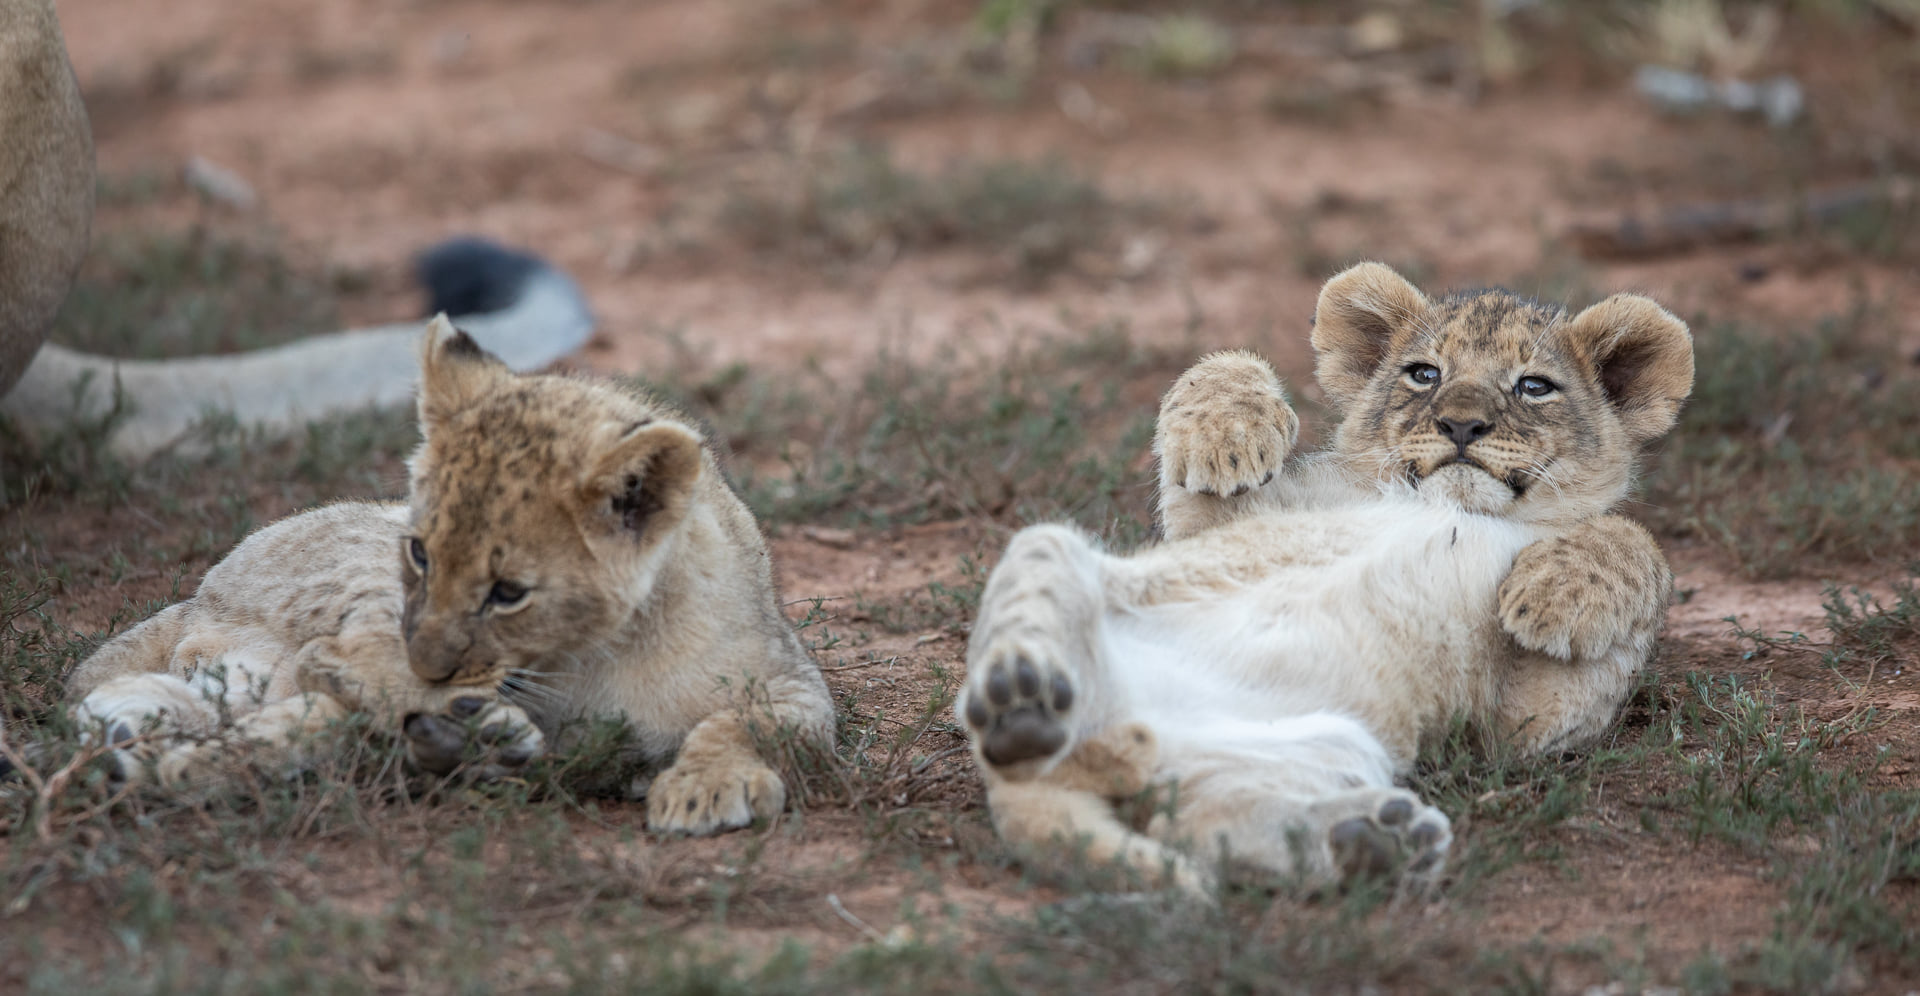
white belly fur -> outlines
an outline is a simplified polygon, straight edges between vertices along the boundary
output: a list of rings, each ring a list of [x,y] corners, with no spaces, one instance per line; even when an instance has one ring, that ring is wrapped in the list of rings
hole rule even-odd
[[[1103,625],[1106,656],[1133,715],[1154,728],[1170,761],[1189,751],[1265,754],[1262,747],[1325,734],[1342,716],[1357,720],[1384,744],[1396,770],[1411,763],[1421,730],[1439,727],[1452,712],[1481,708],[1492,698],[1498,677],[1494,663],[1506,638],[1497,625],[1497,591],[1519,551],[1539,535],[1516,523],[1391,497],[1338,509],[1276,511],[1142,556],[1192,558],[1201,544],[1229,543],[1270,556],[1247,582],[1191,600],[1107,612]]]

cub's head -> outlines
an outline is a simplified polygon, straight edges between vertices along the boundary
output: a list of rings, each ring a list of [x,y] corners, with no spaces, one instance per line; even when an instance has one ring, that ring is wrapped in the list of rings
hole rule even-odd
[[[1384,482],[1405,482],[1424,496],[1476,511],[1536,522],[1572,522],[1602,513],[1626,496],[1637,450],[1671,428],[1693,382],[1691,337],[1685,324],[1648,298],[1619,293],[1574,315],[1500,291],[1475,291],[1431,299],[1391,269],[1379,263],[1362,263],[1330,279],[1318,298],[1312,337],[1319,384],[1343,419],[1333,447]]]
[[[603,651],[649,595],[654,577],[672,549],[705,468],[700,438],[666,411],[608,386],[563,377],[517,375],[441,317],[430,325],[423,345],[419,411],[424,440],[410,461],[412,528],[398,551],[405,590],[404,631],[411,668],[422,681],[537,689],[532,673],[554,671]]]

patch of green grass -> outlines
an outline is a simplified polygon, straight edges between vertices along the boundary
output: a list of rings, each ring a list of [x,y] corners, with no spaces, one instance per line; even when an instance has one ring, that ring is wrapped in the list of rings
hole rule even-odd
[[[1058,160],[959,162],[933,174],[902,167],[883,146],[842,146],[819,156],[796,161],[767,189],[739,191],[723,210],[722,225],[758,249],[847,261],[886,259],[913,250],[965,245],[1001,256],[1012,279],[1033,285],[1072,268],[1079,257],[1106,247],[1118,219],[1145,209],[1110,197],[1093,181]]]
[[[98,418],[76,417],[52,432],[27,433],[10,418],[0,414],[0,508],[47,495],[70,495],[84,491],[107,500],[124,499],[130,493],[132,469],[110,451],[107,443],[121,422],[131,414],[122,393],[115,391],[113,406]],[[86,384],[76,385],[76,394]]]
[[[993,359],[950,354],[923,363],[880,355],[851,392],[826,379],[781,379],[735,367],[706,380],[649,386],[702,417],[716,440],[733,453],[731,470],[746,500],[765,523],[837,523],[863,528],[977,517],[1017,526],[1042,521],[1073,520],[1124,549],[1148,536],[1152,487],[1147,456],[1154,404],[1124,390],[1133,384],[1159,391],[1185,357],[1135,346],[1122,326],[1098,325],[1055,336],[1035,335],[1009,356]],[[958,590],[929,594],[933,605],[967,600]]]
[[[1870,313],[1865,310],[1779,335],[1743,326],[1709,325],[1696,330],[1696,384],[1678,427],[1659,449],[1646,476],[1649,517],[1669,534],[1700,535],[1725,549],[1747,573],[1760,578],[1812,573],[1833,562],[1867,561],[1920,549],[1920,505],[1910,499],[1920,488],[1920,380],[1892,347],[1871,335]]]
[[[1898,660],[1910,664],[1920,663],[1920,562],[1907,566],[1908,578],[1894,580],[1891,585],[1893,601],[1888,605],[1874,595],[1856,588],[1844,592],[1836,585],[1828,585],[1823,602],[1828,628],[1832,634],[1835,650],[1827,655],[1830,666],[1841,662],[1835,652],[1874,664],[1889,660]]]
[[[963,632],[976,614],[989,571],[984,562],[970,554],[962,557],[959,564],[962,578],[953,584],[937,581],[931,582],[923,590],[909,594],[903,601],[860,601],[858,608],[884,630],[893,633],[923,632],[938,629]]]
[[[1692,695],[1682,700],[1672,723],[1683,739],[1677,768],[1682,787],[1664,800],[1680,812],[1692,838],[1710,835],[1762,850],[1781,828],[1816,825],[1862,792],[1865,772],[1823,764],[1822,750],[1859,731],[1874,720],[1870,714],[1843,723],[1818,723],[1777,705],[1770,695],[1752,689],[1736,677],[1721,679],[1692,673],[1686,677]]]
[[[184,230],[107,231],[96,238],[92,252],[51,331],[50,340],[77,349],[114,356],[144,359],[229,352],[271,345],[338,328],[337,282],[291,263],[272,241],[243,239],[198,226]]]

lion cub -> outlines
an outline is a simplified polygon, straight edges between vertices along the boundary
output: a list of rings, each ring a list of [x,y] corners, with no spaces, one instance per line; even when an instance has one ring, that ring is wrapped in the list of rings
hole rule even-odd
[[[823,740],[832,726],[832,705],[822,677],[777,606],[767,549],[750,512],[728,486],[700,436],[670,409],[606,385],[568,377],[516,375],[441,316],[427,328],[418,407],[424,440],[412,459],[410,504],[340,503],[305,512],[258,531],[207,573],[197,593],[108,643],[80,665],[70,681],[93,728],[128,744],[121,771],[179,784],[218,764],[223,744],[237,739],[297,767],[319,748],[313,734],[350,711],[365,710],[402,724],[414,759],[429,770],[448,771],[469,751],[468,730],[494,772],[526,763],[562,723],[583,716],[624,717],[647,761],[666,766],[647,790],[649,824],[655,831],[716,832],[777,814],[786,800],[781,778],[756,754],[749,724]]]
[[[1440,873],[1452,836],[1447,817],[1392,781],[1455,715],[1537,753],[1572,747],[1603,733],[1651,654],[1670,594],[1670,570],[1649,534],[1610,511],[1626,496],[1638,448],[1669,430],[1693,382],[1692,344],[1686,325],[1648,299],[1618,294],[1576,315],[1492,290],[1431,299],[1387,267],[1368,262],[1337,275],[1320,292],[1312,335],[1319,384],[1342,421],[1328,450],[1288,461],[1298,423],[1271,368],[1246,352],[1211,355],[1180,378],[1163,400],[1156,436],[1164,542],[1127,558],[1105,554],[1074,529],[1048,524],[1017,533],[988,581],[968,649],[968,680],[955,709],[970,734],[998,831],[1018,847],[1085,843],[1091,856],[1204,893],[1224,860],[1322,885],[1352,874],[1402,870],[1418,885]],[[1140,833],[1115,817],[1114,799],[1157,788],[1164,805]]]

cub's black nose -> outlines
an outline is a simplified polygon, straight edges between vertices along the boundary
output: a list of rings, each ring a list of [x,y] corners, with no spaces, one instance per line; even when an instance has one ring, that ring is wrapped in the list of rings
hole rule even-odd
[[[1457,419],[1450,417],[1440,417],[1437,421],[1441,433],[1456,443],[1461,452],[1471,443],[1486,435],[1492,428],[1491,423],[1478,419]]]

